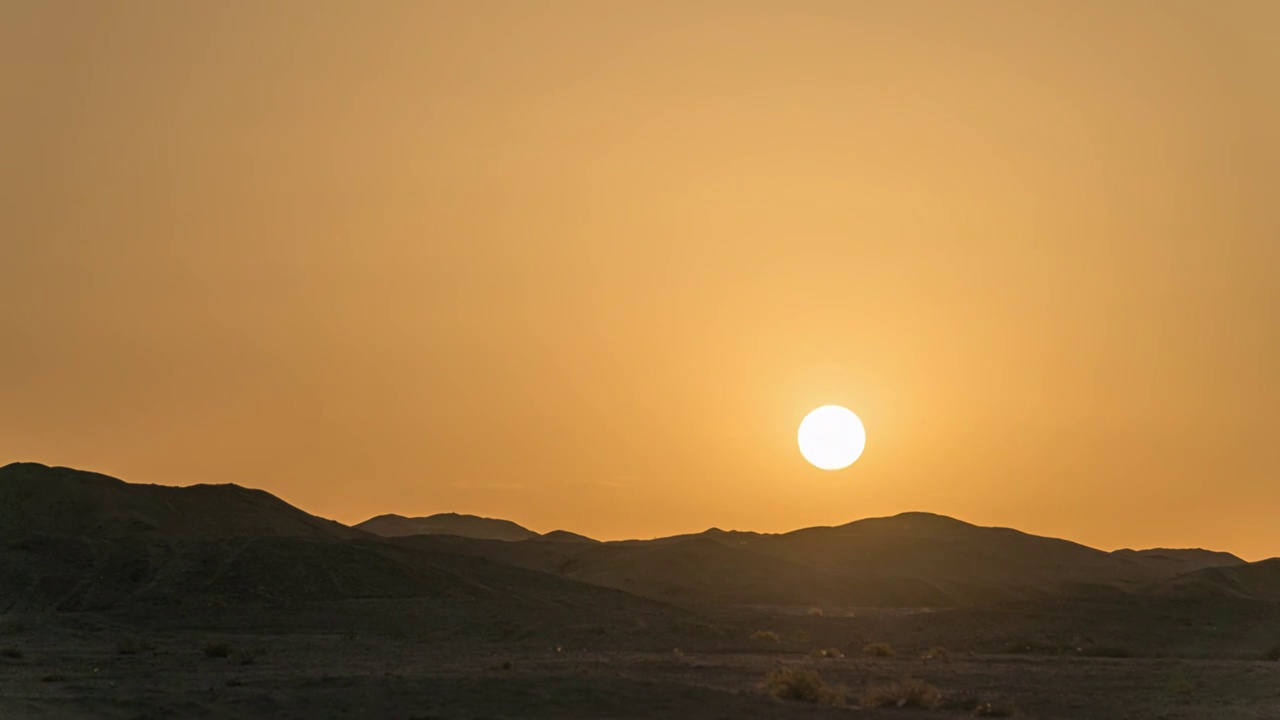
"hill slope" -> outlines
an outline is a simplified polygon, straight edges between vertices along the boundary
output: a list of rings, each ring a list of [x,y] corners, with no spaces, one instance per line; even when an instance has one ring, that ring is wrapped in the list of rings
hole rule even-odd
[[[1179,574],[1181,562],[1171,563],[1167,558],[1105,552],[1063,540],[1036,536],[1005,528],[980,527],[946,517],[924,513],[907,513],[892,517],[863,520],[836,527],[810,528],[779,535],[713,530],[704,533],[651,540],[583,544],[561,543],[495,543],[444,537],[404,539],[415,546],[478,556],[671,602],[702,605],[740,605],[953,606],[1067,595],[1097,597],[1136,591]],[[1229,562],[1233,555],[1207,553],[1198,560]]]
[[[538,533],[510,521],[455,513],[442,513],[424,517],[407,517],[394,514],[381,515],[357,524],[355,528],[384,537],[397,537],[417,535],[449,535],[472,538],[511,541],[520,541],[539,537]]]
[[[0,467],[0,537],[43,535],[67,537],[116,537],[144,535],[154,537],[198,539],[261,537],[358,538],[368,535],[336,522],[313,516],[266,492],[230,484],[180,487],[128,483],[105,475],[32,463],[16,463]]]
[[[1207,600],[1223,598],[1237,598],[1275,602],[1280,602],[1280,557],[1266,560],[1223,567],[1206,568],[1164,581],[1150,588],[1150,592],[1158,596]]]
[[[1244,560],[1230,553],[1198,549],[1181,549],[1154,548],[1142,550],[1123,549],[1114,551],[1114,554],[1137,559],[1154,568],[1158,568],[1170,577],[1212,567],[1226,567],[1245,564]]]
[[[102,475],[32,464],[0,467],[0,612],[118,610],[148,617],[167,608],[183,612],[244,608],[253,616],[264,608],[298,609],[302,603],[344,601],[402,601],[403,619],[371,619],[376,623],[415,622],[419,627],[528,637],[543,631],[556,638],[567,627],[640,627],[650,620],[687,622],[675,608],[617,591],[471,556],[410,548],[310,515],[266,493],[232,485],[176,487],[131,484]],[[323,618],[328,610],[311,614]]]

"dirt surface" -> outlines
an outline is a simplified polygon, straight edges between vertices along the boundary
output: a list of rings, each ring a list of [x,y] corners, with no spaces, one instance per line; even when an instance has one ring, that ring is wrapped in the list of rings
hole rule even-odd
[[[615,649],[606,636],[556,644],[545,638],[483,642],[433,637],[413,632],[349,631],[311,627],[278,631],[232,632],[215,628],[191,629],[87,614],[0,617],[0,717],[6,718],[580,718],[862,718],[966,717],[977,700],[1016,706],[1018,718],[1271,719],[1280,717],[1280,662],[1211,659],[1121,658],[954,653],[946,660],[925,660],[904,651],[892,658],[866,657],[854,648],[840,658],[817,658],[809,654],[828,638],[761,642],[742,638],[731,628],[725,636],[693,638],[692,647],[655,649],[660,640],[678,642],[680,638],[619,638]],[[845,686],[849,708],[827,707],[770,697],[762,686],[767,674],[780,666],[816,670],[828,684]],[[909,677],[921,679],[941,690],[944,708],[858,708],[864,689]],[[235,617],[227,626],[253,625]]]

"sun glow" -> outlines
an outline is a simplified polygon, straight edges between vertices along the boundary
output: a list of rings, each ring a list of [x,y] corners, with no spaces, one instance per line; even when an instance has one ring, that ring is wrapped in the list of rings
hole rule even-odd
[[[801,453],[808,462],[822,470],[839,470],[852,465],[863,453],[866,440],[865,428],[856,414],[846,408],[835,405],[826,405],[813,410],[802,420],[798,432],[798,441]]]

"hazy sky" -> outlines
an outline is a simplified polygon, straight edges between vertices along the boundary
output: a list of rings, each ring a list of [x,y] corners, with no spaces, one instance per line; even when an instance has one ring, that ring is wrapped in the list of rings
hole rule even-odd
[[[454,2],[61,2],[0,0],[0,458],[87,468],[146,483],[234,482],[264,488],[309,511],[351,523],[379,513],[473,512],[610,539],[726,528],[776,531],[922,509],[1102,546],[1213,546],[1257,559],[1280,552],[1280,2],[851,2],[578,2],[469,0]],[[864,457],[845,472],[816,471],[798,455],[794,429],[811,407],[840,402],[860,414],[870,435]]]

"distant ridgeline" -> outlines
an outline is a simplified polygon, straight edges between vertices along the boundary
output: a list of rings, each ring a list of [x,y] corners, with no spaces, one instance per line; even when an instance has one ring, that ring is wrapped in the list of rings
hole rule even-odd
[[[1249,564],[1226,552],[1163,549],[1105,552],[1071,542],[1002,528],[979,527],[937,514],[909,513],[775,535],[717,530],[645,541],[600,542],[563,530],[542,535],[509,521],[449,513],[416,518],[385,514],[351,527],[308,514],[263,491],[230,484],[183,487],[133,484],[95,473],[18,462],[0,469],[0,611],[103,609],[137,604],[272,603],[363,598],[421,598],[439,601],[547,603],[616,613],[620,597],[633,613],[665,612],[661,603],[690,607],[716,605],[947,607],[1055,597],[1092,598],[1131,596],[1280,600],[1280,559]]]

